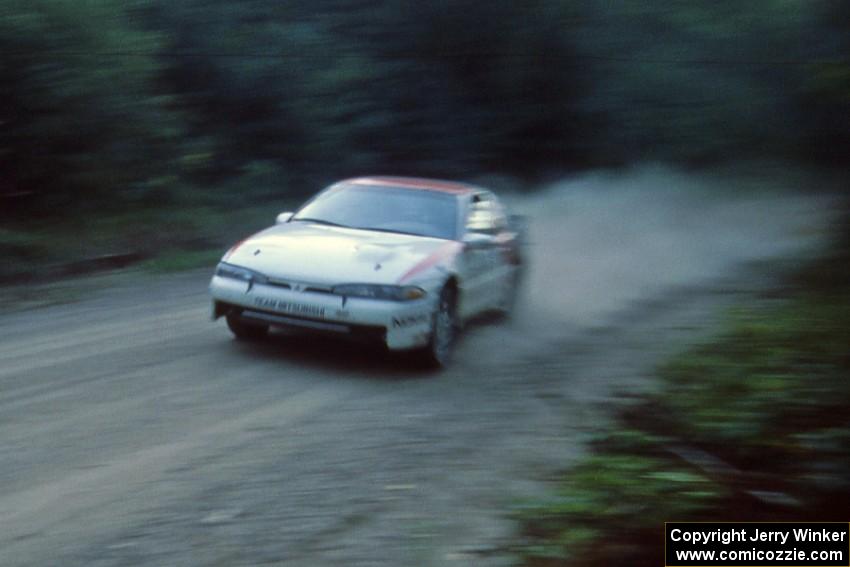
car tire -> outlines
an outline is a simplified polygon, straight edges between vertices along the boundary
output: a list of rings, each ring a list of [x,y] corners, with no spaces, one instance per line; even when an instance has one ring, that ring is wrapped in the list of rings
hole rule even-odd
[[[458,325],[456,311],[456,290],[452,287],[446,286],[441,291],[437,307],[432,314],[431,335],[428,344],[420,353],[422,360],[426,367],[438,369],[447,367],[451,360],[458,332]]]
[[[268,325],[246,323],[242,320],[240,315],[236,313],[231,313],[226,316],[227,326],[237,340],[252,341],[260,340],[266,336],[268,332]]]

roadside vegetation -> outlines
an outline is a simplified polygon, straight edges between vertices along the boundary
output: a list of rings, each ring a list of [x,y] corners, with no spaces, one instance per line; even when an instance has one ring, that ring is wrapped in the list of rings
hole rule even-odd
[[[587,457],[574,468],[562,474],[550,498],[518,511],[524,536],[518,548],[527,565],[663,565],[663,522],[668,521],[845,521],[850,500],[850,360],[850,232],[846,228],[830,254],[795,274],[785,287],[732,312],[719,335],[672,358],[658,369],[658,388],[620,411],[615,426],[595,440]]]

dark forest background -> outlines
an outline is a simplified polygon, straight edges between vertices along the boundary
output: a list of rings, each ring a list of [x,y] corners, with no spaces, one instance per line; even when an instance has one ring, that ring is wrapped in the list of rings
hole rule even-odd
[[[1,0],[0,23],[0,209],[17,220],[183,202],[231,202],[308,194],[340,176],[382,172],[465,178],[493,172],[531,179],[550,173],[652,160],[695,166],[756,158],[842,166],[850,147],[850,4],[841,0],[691,0],[687,1],[515,0],[405,2],[270,0]]]

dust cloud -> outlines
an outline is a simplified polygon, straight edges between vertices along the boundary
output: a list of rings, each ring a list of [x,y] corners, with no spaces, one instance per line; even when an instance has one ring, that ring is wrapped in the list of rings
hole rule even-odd
[[[529,217],[530,267],[526,290],[526,316],[538,321],[568,321],[579,325],[590,324],[638,299],[652,297],[674,288],[714,280],[728,274],[731,269],[778,258],[800,258],[813,253],[824,239],[833,196],[823,188],[829,184],[800,173],[781,172],[768,168],[743,168],[696,174],[659,165],[648,165],[619,172],[589,173],[552,183],[528,198],[509,193],[507,200],[514,211]]]

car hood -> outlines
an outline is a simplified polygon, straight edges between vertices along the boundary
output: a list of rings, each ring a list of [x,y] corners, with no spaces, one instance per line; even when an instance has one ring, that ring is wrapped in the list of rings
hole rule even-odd
[[[342,283],[371,283],[396,284],[404,277],[434,260],[455,243],[442,239],[410,235],[334,227],[303,222],[279,224],[243,240],[226,258],[226,262],[254,270],[270,277],[307,283],[337,284]]]

